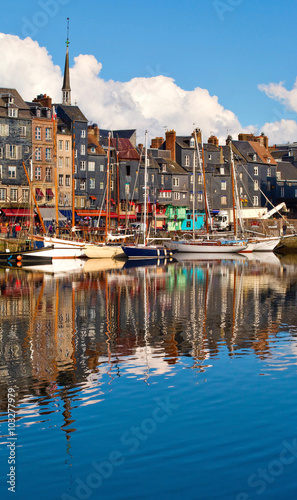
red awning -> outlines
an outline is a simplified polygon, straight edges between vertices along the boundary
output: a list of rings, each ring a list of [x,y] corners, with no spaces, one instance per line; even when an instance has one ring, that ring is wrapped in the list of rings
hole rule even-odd
[[[95,200],[97,199],[96,196],[90,195],[90,199]]]
[[[100,216],[106,218],[106,212],[100,212],[100,210],[95,210],[91,211],[85,210],[77,210],[76,212],[77,216],[82,218],[87,216],[94,217],[98,217]],[[126,217],[126,215],[125,214],[121,214],[119,217],[117,213],[112,212],[111,214],[110,212],[110,218],[116,218],[125,219]],[[132,214],[128,214],[127,217],[129,219],[136,219],[136,216]]]
[[[49,197],[54,197],[54,194],[50,188],[46,188],[46,195]]]
[[[36,189],[36,195],[39,197],[44,197],[44,195],[41,189],[37,188]]]
[[[2,210],[5,215],[9,217],[18,217],[16,216],[23,217],[30,217],[30,209],[20,208],[12,208],[6,209],[8,208],[3,208]]]

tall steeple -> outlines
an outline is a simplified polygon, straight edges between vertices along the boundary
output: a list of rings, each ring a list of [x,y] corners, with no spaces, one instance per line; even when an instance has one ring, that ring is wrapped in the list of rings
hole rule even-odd
[[[71,91],[70,84],[69,63],[69,18],[67,18],[67,33],[66,50],[65,65],[64,72],[64,76],[62,90],[62,104],[65,105],[71,105]]]

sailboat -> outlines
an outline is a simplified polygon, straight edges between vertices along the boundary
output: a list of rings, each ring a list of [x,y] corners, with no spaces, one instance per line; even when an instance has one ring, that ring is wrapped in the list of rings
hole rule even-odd
[[[122,245],[122,248],[125,254],[128,258],[139,259],[161,259],[171,257],[176,250],[167,248],[163,245],[153,244],[154,239],[150,240],[150,242],[148,245],[147,230],[147,205],[148,201],[147,190],[147,130],[145,133],[145,158],[144,181],[144,221],[143,240],[143,244],[132,244]]]
[[[204,194],[206,218],[206,227],[207,237],[205,238],[195,239],[194,221],[195,213],[195,160],[193,167],[193,240],[182,240],[171,242],[169,245],[170,248],[183,253],[210,253],[214,254],[223,253],[238,253],[243,251],[246,247],[245,242],[236,240],[215,240],[209,238],[209,220],[211,220],[206,187],[206,183],[203,150],[203,141],[202,144],[202,167],[201,164],[201,160],[199,146],[197,138],[197,128],[194,133],[195,137],[196,148],[200,169],[202,175],[204,186]],[[235,235],[236,233],[236,227],[235,229]]]

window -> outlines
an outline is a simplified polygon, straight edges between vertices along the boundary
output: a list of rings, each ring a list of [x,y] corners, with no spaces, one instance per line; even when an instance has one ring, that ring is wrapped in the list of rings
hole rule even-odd
[[[103,190],[104,188],[104,183],[102,182],[101,181],[99,187],[100,185],[100,190]]]
[[[77,164],[75,164],[74,167],[74,172],[76,175],[77,171]]]
[[[161,185],[164,185],[164,177],[165,176],[161,175]]]
[[[85,171],[86,169],[86,161],[80,161],[80,170]]]
[[[225,196],[221,196],[221,205],[227,205],[227,197]]]
[[[267,181],[267,191],[270,191],[271,189],[271,181]]]
[[[284,197],[284,193],[285,195],[284,191],[284,187],[281,187],[280,192],[280,196],[283,197]]]
[[[271,177],[271,168],[269,168],[271,167],[267,168],[267,177]]]
[[[174,200],[180,200],[180,193],[178,192],[174,192]]]
[[[14,188],[11,188],[10,193],[10,197],[12,202],[17,202],[18,200],[18,189]]]
[[[0,147],[0,158],[3,158],[3,149],[4,148]]]
[[[22,146],[18,146],[6,144],[6,158],[9,159],[21,159],[22,157]]]
[[[151,174],[151,182],[154,183],[154,174]]]
[[[200,202],[202,202],[203,198],[203,197],[202,193],[198,193],[197,197],[197,201]]]
[[[59,187],[62,187],[63,185],[63,174],[59,174],[59,178],[58,183]]]
[[[16,166],[8,166],[8,177],[11,178],[16,178]]]
[[[190,157],[189,155],[185,155],[185,166],[188,167],[190,166]]]
[[[81,204],[80,202],[81,208],[84,208],[85,204],[85,202],[84,198],[81,198],[80,200]]]
[[[257,161],[257,155],[255,154],[253,154],[253,161]]]
[[[18,109],[16,108],[8,108],[8,116],[11,117],[17,117],[18,115]]]
[[[76,191],[77,187],[77,181],[78,180],[74,179],[74,188]]]
[[[90,189],[95,189],[95,178],[91,178],[89,179],[90,183],[89,182]]]
[[[254,190],[257,191],[258,191],[259,187],[259,182],[260,181],[256,180],[254,182]]]
[[[254,175],[258,175],[259,171],[258,173],[258,166],[255,166],[254,169]]]
[[[91,153],[95,153],[96,152],[96,148],[95,147],[91,147]]]
[[[100,172],[104,172],[104,165],[100,165]]]
[[[47,141],[50,141],[51,139],[51,128],[47,127],[45,130],[45,137]]]
[[[198,174],[198,184],[202,184],[203,179],[201,174]]]
[[[93,162],[88,162],[88,170],[91,171],[95,171],[95,162],[91,161]]]
[[[179,178],[177,178],[173,177],[173,186],[175,187],[179,187]]]
[[[0,201],[6,201],[6,188],[0,188]]]
[[[61,151],[63,150],[63,142],[64,141],[60,140],[58,142],[58,150]]]
[[[63,166],[63,157],[59,157],[58,161],[58,165],[61,169]]]
[[[239,175],[240,180],[244,179],[243,178],[243,174],[241,171]]]
[[[166,164],[162,164],[162,172],[166,172]]]
[[[259,201],[258,196],[253,196],[253,206],[259,206]]]
[[[77,158],[77,149],[75,149],[74,155],[75,153],[75,158]]]
[[[226,190],[227,186],[227,185],[226,181],[221,181],[221,190]]]
[[[81,130],[81,138],[85,138],[86,136],[86,131],[85,130]]]
[[[46,174],[45,181],[47,182],[51,182],[52,180],[52,168],[50,167],[46,167]]]
[[[295,198],[297,198],[297,189],[295,189]]]
[[[70,187],[70,175],[66,175],[65,182],[65,186]]]
[[[20,129],[20,137],[26,137],[26,126],[21,126]]]
[[[85,155],[85,145],[82,144],[80,147],[80,153],[81,155]]]
[[[0,127],[0,136],[9,136],[9,125],[7,125],[1,124]]]
[[[41,159],[41,148],[36,148],[35,153],[35,160],[40,161]]]
[[[29,190],[27,189],[22,189],[22,202],[27,203],[29,202]]]
[[[269,157],[267,159],[267,163],[271,163],[269,162],[271,161]]]
[[[35,167],[35,180],[41,180],[41,167]]]
[[[51,148],[46,148],[46,161],[51,161]]]
[[[195,147],[195,139],[192,137],[190,140],[190,146],[191,148]]]
[[[243,193],[243,187],[240,187],[239,192],[241,196]]]
[[[41,127],[35,127],[35,139],[37,140],[41,140]]]
[[[2,165],[0,165],[0,179],[2,179],[3,173]]]
[[[86,180],[82,179],[80,181],[80,190],[85,190],[85,181]]]
[[[281,180],[281,173],[282,172],[278,171],[277,170],[276,175],[277,180]]]
[[[65,164],[66,168],[69,168],[70,164],[70,157],[66,157],[65,160]]]
[[[114,183],[112,179],[110,182],[110,189],[113,190],[114,188]]]
[[[220,167],[220,175],[225,175],[225,167]]]
[[[208,160],[211,160],[211,154],[208,154]]]
[[[70,142],[71,141],[67,140],[65,142],[65,151],[69,151],[70,149]]]

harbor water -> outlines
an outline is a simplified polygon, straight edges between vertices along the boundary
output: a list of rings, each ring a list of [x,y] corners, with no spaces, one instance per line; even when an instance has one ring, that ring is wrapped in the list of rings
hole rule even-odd
[[[0,270],[0,383],[1,398],[0,499],[73,500],[101,499],[106,500],[223,500],[289,500],[297,498],[297,261],[295,256],[277,257],[271,253],[257,256],[187,256],[177,261],[128,262],[118,261],[77,261],[71,266],[64,262],[60,269],[51,266]]]

